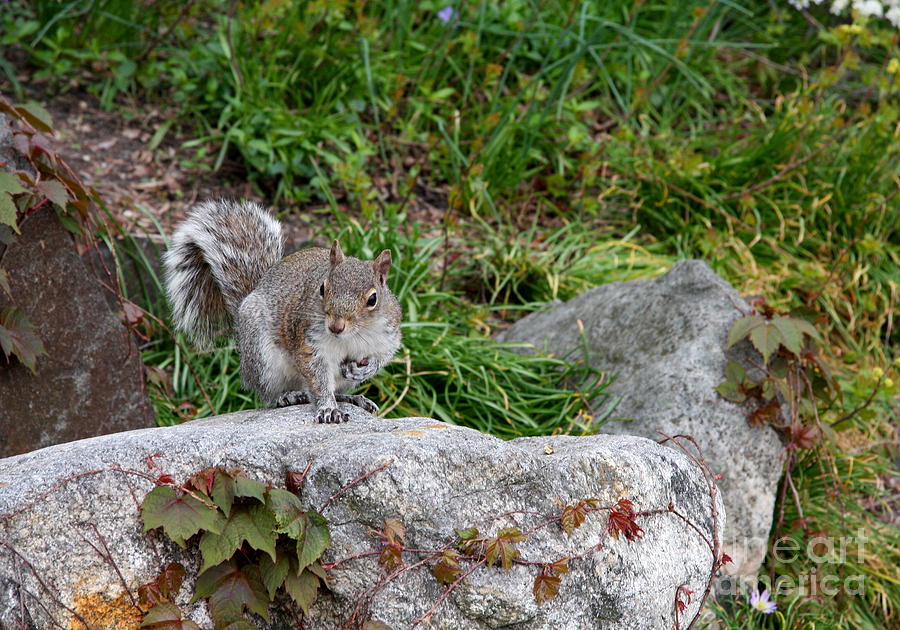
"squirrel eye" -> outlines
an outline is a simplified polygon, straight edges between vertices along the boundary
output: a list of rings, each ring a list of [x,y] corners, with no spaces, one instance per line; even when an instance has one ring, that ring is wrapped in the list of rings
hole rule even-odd
[[[325,288],[325,283],[323,282],[320,287],[320,296],[324,298]]]
[[[370,296],[367,301],[367,306],[371,308],[375,306],[377,302],[377,294],[373,292]]]

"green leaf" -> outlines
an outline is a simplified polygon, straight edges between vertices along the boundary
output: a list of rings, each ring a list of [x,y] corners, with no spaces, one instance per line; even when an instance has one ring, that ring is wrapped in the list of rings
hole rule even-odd
[[[216,505],[223,511],[226,516],[229,516],[235,495],[235,480],[225,470],[217,469],[214,475],[213,485],[211,491],[211,497]]]
[[[158,486],[147,494],[143,502],[141,511],[144,522],[144,532],[162,526],[166,534],[182,547],[186,546],[184,541],[202,529],[208,532],[221,533],[225,520],[222,514],[217,509],[208,506],[189,494],[177,492],[171,486]]]
[[[5,192],[9,193],[11,195],[20,194],[28,191],[21,185],[19,178],[7,171],[0,170],[0,193]]]
[[[742,384],[746,376],[746,371],[741,365],[733,361],[729,360],[725,367],[725,376],[728,382],[729,381],[736,384]]]
[[[32,126],[41,131],[52,134],[53,133],[52,122],[52,118],[45,108],[35,101],[30,101],[22,105],[16,106],[17,112],[23,116]]]
[[[267,553],[274,560],[276,555],[275,550],[276,535],[275,530],[275,518],[268,509],[261,505],[255,505],[249,508],[242,506],[235,506],[220,533],[207,532],[203,534],[200,543],[200,549],[203,559],[201,572],[230,558],[242,545],[245,540],[254,548]]]
[[[258,499],[261,503],[265,503],[266,486],[259,482],[252,480],[239,474],[235,479],[235,486],[234,495],[240,497],[252,497]]]
[[[768,322],[764,322],[763,324],[752,329],[750,333],[750,341],[763,357],[763,363],[767,365],[771,355],[776,351],[783,341],[782,335],[777,327]]]
[[[308,614],[309,608],[315,601],[320,579],[307,570],[303,570],[298,577],[294,572],[289,572],[285,580],[285,589],[300,607],[304,614]]]
[[[727,338],[726,348],[731,347],[741,340],[745,338],[756,328],[765,323],[765,318],[760,315],[753,315],[740,318],[736,320],[729,331]]]
[[[260,568],[262,580],[268,591],[270,599],[274,599],[275,592],[281,587],[288,573],[290,564],[288,556],[283,553],[279,550],[277,553],[277,561],[273,561],[266,555],[261,556],[260,561]]]
[[[308,511],[305,530],[297,541],[297,553],[299,565],[298,570],[306,567],[313,562],[319,559],[330,544],[330,533],[326,519],[315,511]]]
[[[725,381],[713,389],[724,398],[732,402],[741,403],[746,400],[746,396],[740,389],[739,385],[731,381]]]
[[[802,334],[795,323],[803,320],[783,316],[779,316],[772,319],[770,324],[776,327],[781,335],[783,345],[791,352],[796,355],[800,355],[802,348]]]
[[[64,186],[57,181],[53,180],[39,181],[35,186],[37,190],[60,208],[65,209],[68,199],[68,194]]]
[[[306,523],[306,514],[300,501],[294,494],[288,491],[279,489],[269,489],[266,505],[274,513],[278,527],[278,533],[284,533],[295,539],[300,538]]]
[[[153,630],[200,630],[199,626],[194,622],[189,619],[185,619],[183,612],[178,606],[170,602],[162,602],[156,604],[148,610],[139,628],[149,628]]]
[[[0,310],[0,347],[6,356],[13,354],[27,367],[34,373],[36,372],[36,361],[38,356],[47,354],[42,342],[33,331],[33,327],[24,314],[17,307],[8,307]]]
[[[8,225],[17,233],[21,233],[17,224],[17,209],[10,195],[4,191],[0,191],[0,224]]]
[[[459,538],[464,541],[473,539],[477,537],[479,533],[478,528],[470,527],[472,528],[458,529],[454,530],[459,537]]]

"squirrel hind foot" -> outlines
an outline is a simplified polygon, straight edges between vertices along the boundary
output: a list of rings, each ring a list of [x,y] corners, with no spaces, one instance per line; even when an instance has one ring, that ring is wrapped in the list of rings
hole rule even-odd
[[[307,393],[300,391],[288,391],[279,395],[273,406],[276,408],[298,405],[310,404],[310,400]]]
[[[337,408],[330,408],[324,407],[317,410],[316,417],[316,421],[321,424],[325,423],[330,424],[337,424],[349,421],[349,414]]]
[[[353,395],[338,394],[335,397],[338,402],[344,402],[352,404],[371,414],[377,413],[379,409],[378,405],[373,402],[364,396],[360,395]]]

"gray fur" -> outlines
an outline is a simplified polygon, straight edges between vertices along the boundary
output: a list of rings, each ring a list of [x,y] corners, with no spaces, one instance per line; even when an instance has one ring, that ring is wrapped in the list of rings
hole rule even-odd
[[[208,346],[216,336],[226,332],[235,320],[240,303],[251,292],[265,272],[282,258],[283,247],[280,223],[258,204],[247,201],[239,202],[218,200],[197,203],[173,234],[169,248],[163,257],[167,293],[172,309],[176,328],[188,334],[198,346]]]

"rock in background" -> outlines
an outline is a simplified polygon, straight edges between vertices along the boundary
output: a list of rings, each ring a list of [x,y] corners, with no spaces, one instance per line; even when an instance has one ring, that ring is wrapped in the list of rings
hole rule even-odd
[[[147,456],[154,455],[159,468],[179,482],[209,466],[240,468],[251,478],[281,487],[287,472],[308,469],[302,501],[315,510],[358,477],[390,464],[349,488],[322,511],[331,529],[331,545],[324,558],[327,563],[380,549],[370,530],[382,530],[386,518],[398,518],[406,527],[407,548],[444,548],[457,528],[477,526],[483,535],[516,525],[526,532],[581,499],[595,497],[605,506],[630,498],[636,511],[662,509],[662,513],[637,517],[644,536],[632,542],[606,534],[608,512],[594,512],[568,537],[556,522],[537,529],[517,546],[525,560],[546,562],[585,553],[585,558],[572,560],[555,599],[538,606],[531,589],[539,567],[516,565],[506,573],[498,567],[477,569],[439,606],[429,627],[448,629],[671,629],[677,587],[684,586],[695,593],[681,619],[684,628],[695,615],[714,560],[706,543],[694,529],[665,509],[670,502],[709,539],[713,540],[712,498],[700,469],[683,453],[634,436],[611,436],[522,438],[506,442],[476,431],[421,418],[381,420],[350,407],[351,422],[340,426],[314,424],[308,407],[242,412],[170,427],[128,432],[61,445],[0,461],[0,626],[15,627],[29,617],[37,627],[48,628],[54,622],[69,628],[77,612],[102,628],[136,627],[139,617],[124,587],[133,593],[174,559],[183,562],[189,573],[177,602],[183,606],[189,599],[199,561],[193,544],[184,552],[159,533],[143,534],[138,505],[154,483],[121,470],[147,472]],[[322,589],[303,626],[309,630],[333,630],[346,620],[363,593],[386,575],[373,555],[346,562],[334,569],[330,593]],[[426,565],[403,573],[373,597],[370,616],[397,630],[406,629],[438,600],[443,589]],[[198,622],[209,624],[203,603],[184,608]],[[269,627],[295,627],[275,613]],[[723,507],[716,501],[720,532]],[[410,563],[420,559],[410,553],[403,559]]]
[[[26,314],[48,353],[38,358],[36,375],[14,358],[8,362],[0,356],[0,458],[59,443],[96,435],[149,426],[153,419],[143,390],[142,364],[137,346],[109,303],[107,291],[76,252],[71,238],[48,205],[21,220],[21,232],[9,246],[0,245],[0,263],[9,276],[13,303]],[[13,146],[7,117],[0,115],[0,160],[9,162],[8,167],[27,168]],[[10,298],[0,290],[0,308],[9,305]]]
[[[733,288],[701,261],[692,260],[676,263],[668,273],[656,279],[607,284],[587,291],[557,308],[525,317],[500,336],[503,341],[527,342],[557,356],[581,352],[583,341],[577,321],[581,320],[589,348],[591,365],[616,376],[607,392],[622,398],[615,415],[634,419],[630,423],[608,422],[602,430],[609,433],[640,435],[657,441],[665,435],[688,434],[697,440],[714,472],[724,475],[719,482],[728,516],[724,549],[734,562],[724,568],[729,575],[755,576],[764,558],[785,449],[773,428],[749,426],[747,408],[724,400],[712,389],[724,380],[726,334],[735,320],[752,310]],[[739,354],[746,349],[738,346],[730,355]]]

